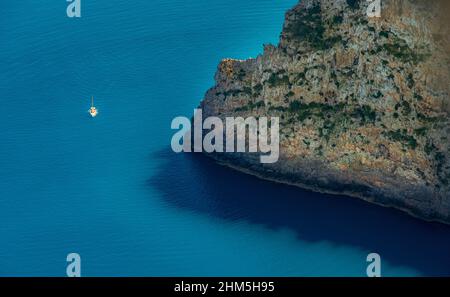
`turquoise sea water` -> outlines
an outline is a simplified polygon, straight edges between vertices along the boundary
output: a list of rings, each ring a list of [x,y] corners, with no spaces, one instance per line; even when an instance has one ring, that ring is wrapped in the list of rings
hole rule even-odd
[[[241,58],[254,57],[261,52],[263,43],[277,43],[285,12],[296,0],[199,1],[162,0],[106,1],[82,1],[82,16],[79,20],[66,18],[64,0],[23,0],[0,2],[0,276],[65,276],[66,254],[73,252],[81,254],[82,275],[89,276],[213,276],[318,276],[365,275],[367,253],[374,252],[381,254],[383,275],[450,275],[450,227],[422,222],[397,211],[374,206],[355,199],[323,195],[262,181],[216,165],[202,156],[176,155],[170,149],[170,120],[179,115],[190,116],[205,92],[213,83],[213,78],[219,59],[227,57]],[[92,120],[87,113],[91,94],[95,96],[100,115]]]

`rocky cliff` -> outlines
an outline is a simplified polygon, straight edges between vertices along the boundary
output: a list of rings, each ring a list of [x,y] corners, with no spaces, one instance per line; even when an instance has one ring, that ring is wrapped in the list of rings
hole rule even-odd
[[[450,38],[447,1],[401,0],[382,0],[381,18],[369,18],[366,13],[367,3],[361,0],[303,0],[286,14],[285,21],[278,46],[266,45],[263,53],[254,59],[244,60],[225,59],[220,63],[216,76],[216,85],[208,91],[201,105],[205,117],[210,116],[276,116],[280,118],[280,160],[273,164],[261,164],[254,154],[237,154],[217,153],[210,156],[225,164],[260,177],[323,192],[346,194],[379,204],[398,208],[424,219],[450,223],[450,116]]]

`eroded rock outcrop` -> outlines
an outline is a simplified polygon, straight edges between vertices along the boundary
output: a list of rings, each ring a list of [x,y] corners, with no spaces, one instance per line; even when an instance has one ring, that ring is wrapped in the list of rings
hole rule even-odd
[[[287,13],[283,29],[278,46],[266,45],[262,54],[256,58],[243,61],[226,59],[220,63],[216,77],[216,85],[208,91],[201,105],[205,116],[276,116],[280,117],[280,160],[273,164],[261,164],[253,154],[217,154],[211,155],[225,164],[264,178],[296,185],[317,191],[346,194],[379,204],[395,207],[427,220],[434,220],[450,223],[450,125],[449,121],[450,105],[450,30],[447,22],[448,6],[445,1],[401,0],[383,0],[382,18],[368,18],[366,14],[367,1],[349,0],[304,0]]]

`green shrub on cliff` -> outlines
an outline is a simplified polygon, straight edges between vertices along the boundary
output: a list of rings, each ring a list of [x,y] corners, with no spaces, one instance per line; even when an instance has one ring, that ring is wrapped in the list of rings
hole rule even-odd
[[[363,124],[370,123],[374,123],[376,119],[376,112],[370,107],[371,106],[365,105],[355,109],[352,115],[357,118],[361,119],[361,123]]]
[[[346,1],[349,6],[353,9],[359,9],[360,7],[360,0],[348,0]]]
[[[417,64],[425,60],[428,55],[426,54],[422,54],[418,53],[409,47],[406,41],[392,34],[392,38],[390,38],[390,42],[383,45],[381,47],[379,50],[384,50],[384,51],[405,63],[410,62],[414,64]]]
[[[341,15],[336,15],[332,18],[331,23],[333,25],[338,25],[342,23],[343,21],[343,16]]]
[[[286,75],[281,75],[278,73],[272,73],[268,80],[267,79],[268,84],[272,87],[275,87],[283,85],[289,85],[290,83],[289,77]]]
[[[300,17],[285,28],[285,32],[293,38],[299,41],[305,41],[309,43],[314,49],[318,50],[322,50],[329,49],[342,40],[342,36],[335,36],[328,38],[325,37],[325,28],[321,13],[321,7],[319,3],[304,11]],[[342,17],[337,16],[337,18],[332,20],[334,22],[342,22]]]
[[[239,107],[235,109],[235,112],[245,111],[249,111],[251,110],[260,108],[265,107],[265,102],[261,100],[262,101],[255,102],[251,102],[244,106]]]
[[[399,130],[393,131],[383,132],[383,135],[393,141],[401,142],[402,143],[406,146],[412,149],[416,149],[418,145],[417,140],[412,136],[407,134],[406,130],[402,130],[398,129]]]
[[[290,103],[289,108],[286,109],[288,112],[296,114],[299,121],[303,121],[311,116],[315,116],[320,118],[324,118],[327,114],[331,116],[343,110],[345,106],[343,103],[332,105],[323,103],[313,102],[306,104],[300,102],[296,100]]]

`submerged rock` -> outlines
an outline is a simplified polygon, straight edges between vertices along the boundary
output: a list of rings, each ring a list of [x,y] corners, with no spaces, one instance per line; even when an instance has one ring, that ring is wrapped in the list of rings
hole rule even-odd
[[[230,116],[276,116],[280,118],[280,159],[275,164],[261,164],[253,154],[237,154],[217,153],[210,155],[224,164],[263,178],[296,185],[316,191],[351,195],[378,204],[399,208],[423,219],[450,223],[450,123],[449,119],[450,107],[450,27],[447,22],[448,8],[446,1],[402,0],[383,0],[381,18],[369,18],[366,13],[368,2],[355,0],[303,0],[287,13],[278,46],[266,45],[263,54],[254,59],[244,60],[225,59],[221,62],[215,77],[216,85],[208,91],[201,105],[205,117],[216,116],[223,118]]]

